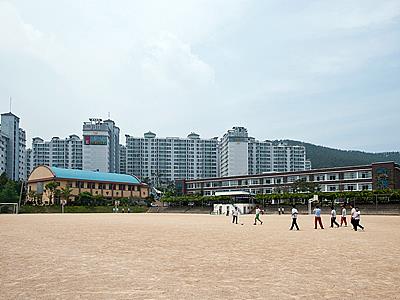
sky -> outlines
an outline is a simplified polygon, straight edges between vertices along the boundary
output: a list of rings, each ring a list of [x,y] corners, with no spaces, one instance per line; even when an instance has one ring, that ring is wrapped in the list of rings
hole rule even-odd
[[[12,112],[20,117],[29,141],[36,135],[48,140],[53,136],[66,137],[72,134],[82,135],[82,123],[93,117],[107,119],[109,114],[121,130],[121,143],[125,142],[124,135],[139,136],[150,130],[160,137],[185,136],[193,131],[205,138],[220,137],[233,126],[244,126],[256,140],[293,139],[336,148],[376,152],[400,150],[400,0],[339,0],[335,1],[289,0],[264,1],[206,0],[131,1],[79,0],[0,0],[0,112],[9,112],[9,97],[12,96]]]

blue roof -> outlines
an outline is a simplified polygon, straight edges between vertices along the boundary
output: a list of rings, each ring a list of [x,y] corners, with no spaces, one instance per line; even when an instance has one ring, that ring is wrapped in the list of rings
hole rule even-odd
[[[141,183],[139,179],[133,176],[129,175],[112,173],[98,172],[84,170],[70,169],[66,169],[55,167],[48,167],[54,174],[56,178],[70,179],[81,180],[93,181],[110,182],[122,183],[135,184],[139,184]]]

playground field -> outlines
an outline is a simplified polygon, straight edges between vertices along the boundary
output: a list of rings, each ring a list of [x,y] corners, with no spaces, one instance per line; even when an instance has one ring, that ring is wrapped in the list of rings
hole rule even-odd
[[[252,226],[252,215],[243,216],[239,219],[245,225],[232,225],[230,217],[206,215],[168,214],[44,214],[40,215],[0,215],[0,299],[351,299],[400,299],[400,217],[390,216],[362,216],[362,223],[367,230],[355,232],[348,227],[329,229],[329,216],[323,216],[324,230],[313,230],[312,217],[299,215],[300,231],[289,231],[290,215],[261,215],[264,225]]]

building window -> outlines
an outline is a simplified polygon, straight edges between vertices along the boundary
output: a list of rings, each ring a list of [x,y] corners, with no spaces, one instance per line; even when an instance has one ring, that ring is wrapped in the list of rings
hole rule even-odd
[[[372,176],[372,172],[368,171],[362,171],[364,172],[359,172],[359,177],[362,178],[371,178]]]
[[[356,179],[357,177],[357,172],[345,172],[344,175],[344,179]]]

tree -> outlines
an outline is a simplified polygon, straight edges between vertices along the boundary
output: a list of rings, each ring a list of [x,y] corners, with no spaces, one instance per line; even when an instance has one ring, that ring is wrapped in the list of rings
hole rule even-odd
[[[292,185],[291,185],[294,192],[311,192],[309,193],[315,192],[320,190],[318,183],[312,182],[308,182],[304,180],[300,179],[292,183]]]
[[[6,184],[9,180],[9,179],[4,171],[0,176],[0,189],[6,185]]]
[[[45,185],[45,189],[48,195],[49,200],[49,204],[52,204],[53,202],[54,197],[55,193],[56,190],[59,185],[59,183],[53,181]]]
[[[16,185],[14,181],[9,180],[2,188],[0,192],[0,202],[7,202],[18,203],[19,200],[19,196],[17,192],[16,191]]]
[[[98,206],[102,206],[107,204],[107,200],[101,195],[96,195],[94,196],[93,197],[93,201],[94,205]]]
[[[78,205],[83,205],[88,206],[93,205],[94,201],[93,195],[91,193],[87,192],[81,192],[78,196]]]
[[[71,195],[72,195],[72,193],[73,189],[67,186],[62,188],[61,189],[61,193],[60,195],[62,199],[66,200],[66,203],[69,204]]]
[[[36,203],[37,197],[37,195],[35,191],[32,190],[28,192],[27,202],[31,204]]]

